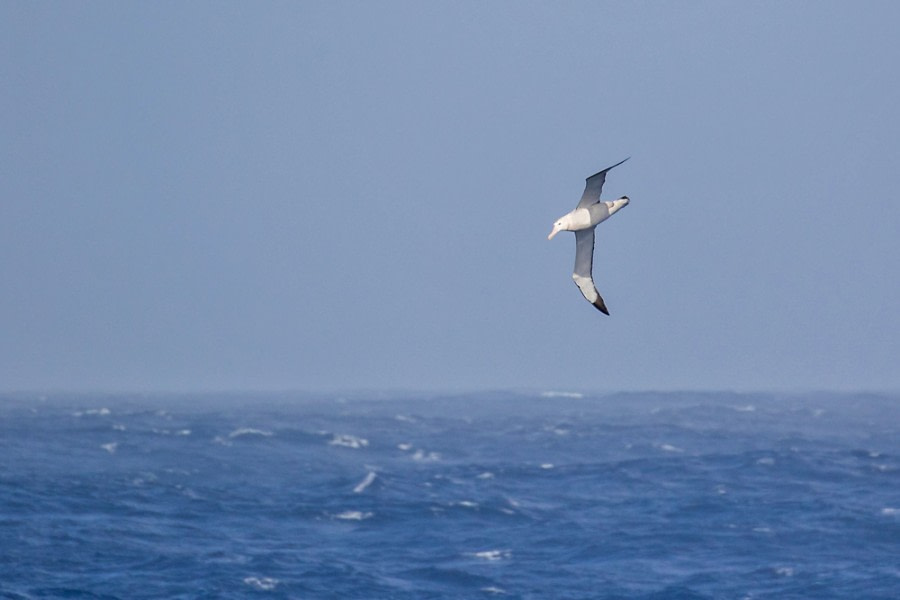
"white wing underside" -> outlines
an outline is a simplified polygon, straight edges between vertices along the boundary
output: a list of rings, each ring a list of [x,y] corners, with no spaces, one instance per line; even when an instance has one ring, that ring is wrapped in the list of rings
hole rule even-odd
[[[574,281],[585,298],[599,310],[609,315],[604,302],[594,284],[592,277],[592,267],[595,233],[595,228],[586,229],[575,231],[576,243],[576,253],[574,270],[572,276]]]

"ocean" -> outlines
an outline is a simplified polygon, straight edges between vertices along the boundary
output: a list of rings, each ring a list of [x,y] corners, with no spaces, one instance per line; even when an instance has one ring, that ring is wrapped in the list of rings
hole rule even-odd
[[[398,394],[0,395],[0,598],[192,599],[196,598],[521,599],[900,599],[900,395],[680,393],[580,394],[560,392],[455,394]]]

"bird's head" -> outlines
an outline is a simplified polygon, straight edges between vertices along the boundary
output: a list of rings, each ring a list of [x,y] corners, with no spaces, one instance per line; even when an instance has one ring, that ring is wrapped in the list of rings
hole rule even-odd
[[[556,221],[553,226],[552,230],[548,237],[548,240],[551,240],[555,235],[561,231],[568,230],[569,228],[569,215],[565,215]]]

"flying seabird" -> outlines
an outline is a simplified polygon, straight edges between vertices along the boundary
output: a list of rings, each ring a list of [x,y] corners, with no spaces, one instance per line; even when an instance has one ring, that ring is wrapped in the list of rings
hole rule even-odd
[[[576,208],[556,221],[548,238],[552,239],[559,231],[574,231],[576,239],[576,253],[574,270],[572,278],[585,298],[604,314],[610,315],[602,298],[596,289],[592,277],[592,264],[595,235],[594,231],[597,225],[611,216],[629,203],[629,198],[625,196],[613,201],[600,201],[600,194],[608,171],[625,162],[628,158],[587,178],[585,190]]]

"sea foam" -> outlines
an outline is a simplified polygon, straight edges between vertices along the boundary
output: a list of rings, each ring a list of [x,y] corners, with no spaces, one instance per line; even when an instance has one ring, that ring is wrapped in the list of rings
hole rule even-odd
[[[541,392],[541,397],[546,398],[557,398],[580,399],[585,396],[581,393],[575,392],[559,391],[555,391],[552,390],[548,391]]]
[[[344,512],[333,515],[334,519],[345,520],[360,521],[368,519],[373,516],[373,512],[351,511],[344,511]]]
[[[279,582],[277,579],[269,577],[247,577],[242,581],[246,584],[257,589],[267,591],[274,590]]]
[[[345,434],[335,434],[331,441],[329,441],[329,445],[345,447],[357,449],[369,446],[369,441],[363,438]]]
[[[376,473],[370,470],[363,480],[358,483],[353,489],[354,493],[361,493],[365,490],[375,481],[376,477]]]
[[[511,558],[511,550],[488,550],[486,551],[480,551],[469,554],[469,556],[483,560],[490,561],[496,561]]]
[[[228,437],[232,439],[245,436],[253,436],[270,437],[274,434],[269,431],[253,428],[240,428],[229,432]],[[188,432],[183,435],[189,435],[191,431],[183,430]]]

